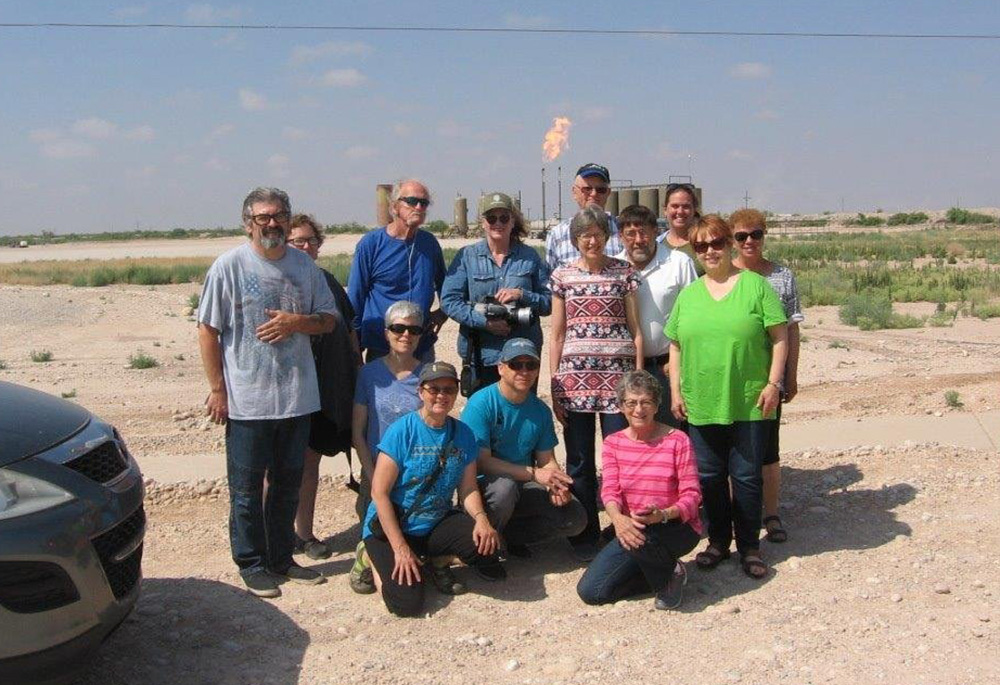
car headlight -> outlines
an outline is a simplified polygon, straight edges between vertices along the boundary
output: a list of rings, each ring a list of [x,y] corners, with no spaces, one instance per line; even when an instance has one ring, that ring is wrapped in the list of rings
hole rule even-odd
[[[49,482],[8,469],[0,468],[0,520],[10,519],[45,510],[73,500],[74,496],[62,488]]]

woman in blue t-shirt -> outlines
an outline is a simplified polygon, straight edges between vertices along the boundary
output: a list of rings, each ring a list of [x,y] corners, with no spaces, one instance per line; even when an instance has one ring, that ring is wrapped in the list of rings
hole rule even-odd
[[[424,573],[428,570],[437,589],[448,594],[462,594],[466,588],[456,580],[447,565],[434,564],[435,558],[456,556],[487,580],[499,580],[507,576],[497,557],[498,535],[488,519],[476,480],[477,440],[469,427],[449,416],[458,392],[458,376],[454,366],[443,361],[424,365],[419,377],[420,409],[396,420],[380,440],[371,489],[371,501],[362,532],[367,557],[373,568],[374,580],[389,611],[398,616],[416,616],[422,613],[424,597]],[[456,489],[465,512],[451,507]]]

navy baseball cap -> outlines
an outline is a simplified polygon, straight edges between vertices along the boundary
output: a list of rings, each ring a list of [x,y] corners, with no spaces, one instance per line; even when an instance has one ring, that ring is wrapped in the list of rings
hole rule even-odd
[[[588,163],[579,168],[576,175],[585,178],[595,176],[601,178],[606,182],[610,183],[610,174],[608,169],[604,166],[594,163]]]
[[[506,341],[503,346],[500,355],[499,362],[506,363],[518,357],[526,356],[540,361],[540,357],[536,347],[533,342],[525,338],[513,338]]]

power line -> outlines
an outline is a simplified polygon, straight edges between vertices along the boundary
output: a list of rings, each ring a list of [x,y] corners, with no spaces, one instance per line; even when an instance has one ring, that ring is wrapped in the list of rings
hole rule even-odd
[[[477,27],[423,26],[295,25],[257,24],[101,23],[37,22],[0,22],[0,29],[34,28],[45,29],[99,29],[140,30],[157,29],[182,30],[273,31],[398,32],[524,34],[670,37],[668,36],[711,37],[800,38],[900,39],[919,40],[1000,40],[1000,34],[966,34],[827,32],[781,31],[708,31],[653,29],[601,29],[555,28]]]

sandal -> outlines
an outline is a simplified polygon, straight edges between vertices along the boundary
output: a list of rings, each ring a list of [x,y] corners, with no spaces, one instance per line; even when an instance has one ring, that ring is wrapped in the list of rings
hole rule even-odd
[[[741,556],[741,566],[745,574],[752,579],[759,580],[764,578],[768,574],[769,568],[757,552],[750,552]]]
[[[451,595],[459,595],[464,594],[467,590],[466,586],[455,577],[450,567],[446,566],[436,566],[431,563],[431,577],[434,584],[438,591],[444,594]]]
[[[728,549],[722,550],[710,544],[704,551],[698,553],[695,557],[695,562],[698,567],[703,570],[710,570],[715,568],[723,561],[730,557],[730,552]]]
[[[765,516],[762,522],[766,530],[765,539],[773,543],[783,543],[787,541],[788,537],[787,531],[783,527],[781,519],[778,515]],[[769,526],[768,524],[774,522]]]

